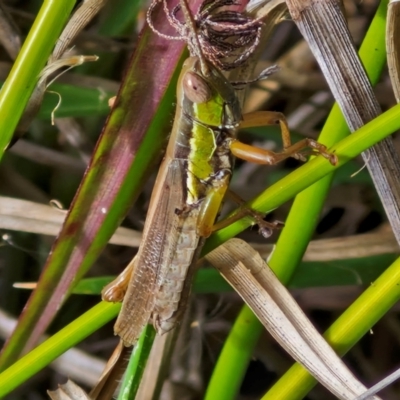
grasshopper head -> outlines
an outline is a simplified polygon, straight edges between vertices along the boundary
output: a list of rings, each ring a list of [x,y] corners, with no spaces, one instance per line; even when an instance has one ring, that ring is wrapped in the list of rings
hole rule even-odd
[[[229,128],[233,128],[237,126],[241,118],[240,106],[234,88],[224,76],[212,65],[208,63],[207,76],[202,71],[202,65],[198,57],[190,57],[185,62],[183,66],[178,85],[178,102],[182,105],[185,112],[193,117],[201,123],[211,126],[225,126]]]

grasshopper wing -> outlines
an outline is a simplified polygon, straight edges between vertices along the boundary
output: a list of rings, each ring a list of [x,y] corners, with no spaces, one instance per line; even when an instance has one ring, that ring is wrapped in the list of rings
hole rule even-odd
[[[144,327],[149,321],[154,308],[155,296],[159,289],[167,272],[170,262],[174,255],[174,251],[178,237],[179,211],[185,204],[183,172],[185,168],[183,160],[175,159],[163,164],[158,175],[151,199],[144,230],[142,242],[136,258],[135,265],[124,299],[122,307],[114,328],[115,334],[119,335],[126,346],[134,345]]]

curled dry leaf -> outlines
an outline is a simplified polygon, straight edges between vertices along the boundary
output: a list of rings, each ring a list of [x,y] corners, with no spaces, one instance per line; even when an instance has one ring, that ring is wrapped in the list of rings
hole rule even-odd
[[[75,12],[65,27],[56,44],[51,57],[50,56],[49,64],[59,59],[65,52],[77,36],[96,15],[105,4],[107,0],[84,0],[81,5]]]
[[[257,316],[270,333],[278,342],[295,360],[301,364],[323,385],[340,399],[352,400],[367,390],[355,377],[313,326],[287,290],[280,282],[258,253],[244,241],[237,239],[232,239],[207,255],[206,259],[213,264],[233,287]],[[370,397],[375,400],[379,397]]]
[[[47,79],[50,75],[56,71],[61,68],[68,67],[68,69],[81,65],[86,62],[93,62],[97,61],[99,57],[94,55],[89,56],[79,55],[64,55],[66,56],[52,62],[49,62],[47,66],[43,69],[40,75],[40,79],[38,84],[39,86],[43,83],[47,81]],[[54,79],[46,85],[48,86],[52,83]],[[61,72],[64,73],[65,71]]]

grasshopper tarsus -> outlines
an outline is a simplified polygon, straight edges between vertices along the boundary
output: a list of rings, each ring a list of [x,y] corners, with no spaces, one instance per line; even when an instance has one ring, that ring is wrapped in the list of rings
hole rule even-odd
[[[296,151],[298,155],[303,156],[309,154],[314,155],[320,155],[327,159],[333,166],[336,166],[338,162],[338,158],[337,155],[329,151],[326,146],[313,139],[306,138],[284,150],[289,153]],[[309,148],[311,150],[307,151],[307,150],[303,151],[301,150]]]
[[[266,239],[272,236],[273,232],[278,229],[282,229],[284,227],[284,223],[280,221],[266,222],[268,221],[261,221],[261,223],[257,222],[259,226],[258,233]]]

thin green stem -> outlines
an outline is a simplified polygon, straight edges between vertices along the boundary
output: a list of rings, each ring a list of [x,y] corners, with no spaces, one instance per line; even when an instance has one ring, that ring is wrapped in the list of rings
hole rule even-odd
[[[234,398],[240,387],[242,379],[246,371],[249,360],[254,348],[263,329],[257,318],[249,308],[245,305],[242,309],[237,319],[230,332],[230,340],[226,342],[219,359],[232,360],[224,365],[225,368],[213,374],[205,396],[205,400],[224,399]],[[224,381],[229,381],[230,385],[219,385],[220,379]],[[231,380],[232,376],[234,376],[235,380]]]
[[[137,343],[133,349],[129,363],[123,379],[120,391],[118,396],[118,400],[127,400],[134,399],[138,390],[143,374],[146,363],[149,356],[156,333],[152,325],[146,325],[141,334]]]

